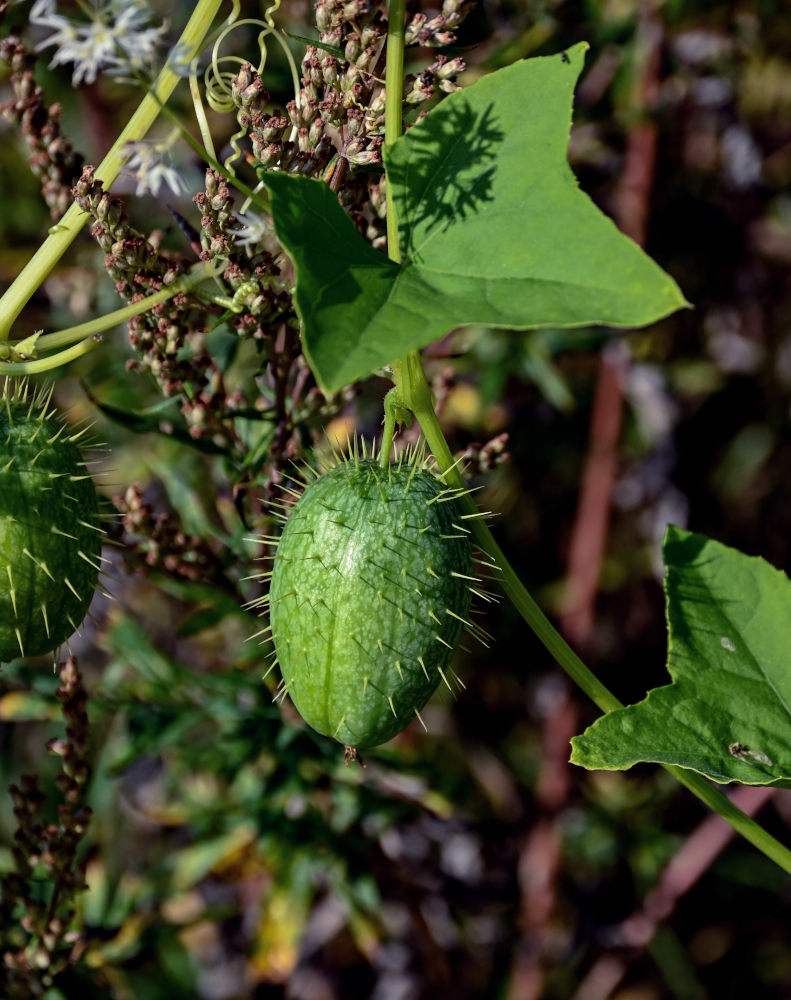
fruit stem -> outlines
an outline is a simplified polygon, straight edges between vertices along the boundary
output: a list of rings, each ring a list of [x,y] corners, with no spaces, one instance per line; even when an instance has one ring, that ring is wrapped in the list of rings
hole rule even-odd
[[[384,426],[379,456],[379,463],[384,468],[388,467],[396,425],[401,426],[405,424],[410,427],[412,423],[412,415],[410,410],[406,407],[398,394],[398,390],[394,387],[386,394],[384,402]]]
[[[485,515],[479,511],[466,489],[464,478],[450,450],[430,401],[430,393],[418,352],[410,352],[400,374],[407,376],[397,387],[406,405],[412,409],[448,486],[466,491],[461,499],[470,530],[476,542],[501,570],[501,587],[524,619],[553,657],[604,713],[623,707],[621,702],[607,689],[582,661],[552,625],[522,583],[497,544],[485,521]]]
[[[386,468],[390,460],[390,455],[396,424],[396,420],[395,407],[392,400],[393,394],[397,390],[391,389],[386,395],[384,403],[384,426],[381,443],[379,457],[379,462],[382,467]]]
[[[199,0],[181,36],[156,80],[150,93],[146,95],[96,171],[96,179],[103,182],[105,189],[109,188],[119,173],[126,159],[125,147],[128,142],[142,139],[150,129],[181,78],[179,67],[187,67],[192,59],[199,51],[223,0]],[[75,201],[0,299],[0,342],[8,340],[13,323],[32,295],[55,266],[89,218]]]

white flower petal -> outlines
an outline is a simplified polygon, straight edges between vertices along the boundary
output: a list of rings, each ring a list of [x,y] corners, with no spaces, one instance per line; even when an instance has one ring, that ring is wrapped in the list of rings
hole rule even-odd
[[[168,26],[144,27],[152,13],[145,4],[132,0],[112,0],[102,5],[94,4],[96,12],[91,22],[74,23],[56,12],[55,0],[35,0],[29,17],[32,24],[53,29],[54,33],[37,44],[36,51],[55,46],[56,50],[50,65],[74,64],[72,82],[76,85],[82,82],[93,83],[102,70],[116,70],[130,63],[136,69],[152,63],[158,45]],[[119,49],[127,56],[126,60],[120,56]]]

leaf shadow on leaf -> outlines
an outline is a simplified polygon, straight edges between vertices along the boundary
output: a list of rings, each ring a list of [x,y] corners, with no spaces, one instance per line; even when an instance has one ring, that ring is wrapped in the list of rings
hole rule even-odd
[[[705,536],[693,533],[689,533],[675,542],[680,559],[683,559],[685,563],[697,562],[701,565],[705,565],[713,561],[712,557],[702,561],[696,558],[705,548],[708,540]]]
[[[383,150],[387,186],[395,209],[400,262],[389,259],[366,242],[325,183],[272,171],[266,176],[276,233],[295,266],[297,308],[303,328],[303,350],[321,388],[333,393],[408,352],[422,348],[454,327],[476,325],[513,328],[607,326],[632,327],[655,321],[685,304],[676,284],[606,219],[579,188],[566,158],[574,82],[582,64],[585,45],[577,45],[565,56],[523,60],[489,75],[450,97]]]
[[[492,187],[498,164],[493,162],[497,148],[506,136],[496,115],[493,103],[479,111],[467,104],[453,104],[448,101],[446,114],[435,116],[430,130],[417,127],[406,133],[410,149],[407,169],[409,186],[418,196],[409,200],[407,214],[409,255],[412,260],[420,261],[419,247],[412,245],[416,229],[428,234],[438,229],[444,232],[456,222],[478,212],[482,205],[493,200]]]

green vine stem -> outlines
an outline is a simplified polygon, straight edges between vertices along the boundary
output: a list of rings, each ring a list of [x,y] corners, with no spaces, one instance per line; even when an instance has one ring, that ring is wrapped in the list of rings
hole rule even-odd
[[[90,321],[39,337],[36,343],[37,350],[47,350],[65,346],[106,331],[123,322],[143,313],[168,300],[177,294],[187,291],[202,282],[214,278],[217,272],[215,264],[210,263],[201,263],[193,267],[189,272],[158,292]]]
[[[45,357],[14,361],[0,361],[0,376],[24,376],[51,370],[66,364],[87,353],[103,342],[102,333],[120,323],[149,310],[172,297],[216,276],[216,266],[211,263],[200,263],[189,272],[170,284],[167,288],[96,319],[46,335],[28,338],[35,341],[35,351],[62,348],[69,344],[75,345]],[[19,346],[21,342],[16,342],[14,346]]]
[[[80,343],[48,357],[22,361],[8,362],[0,362],[0,375],[7,376],[23,376],[41,373],[64,365],[89,352],[102,343],[103,339],[101,333],[96,333],[91,336],[83,339]]]
[[[622,703],[606,688],[581,660],[552,625],[525,588],[498,545],[471,497],[466,492],[461,499],[467,511],[464,516],[478,545],[501,571],[500,585],[520,614],[555,660],[604,713],[622,707]],[[735,828],[739,833],[791,875],[791,851],[732,803],[728,797],[705,778],[693,771],[673,765],[662,765],[694,794]],[[399,395],[414,413],[449,486],[465,489],[465,483],[441,430],[433,405],[425,403],[430,394],[419,354],[412,352],[400,367],[405,379],[398,387]]]
[[[127,143],[142,139],[148,132],[183,75],[178,70],[179,66],[188,67],[192,59],[199,51],[223,0],[199,0],[176,46],[172,49],[167,62],[154,83],[151,92],[145,95],[129,122],[120,134],[96,171],[96,178],[109,188],[123,166],[126,156],[124,149]],[[14,322],[31,296],[48,275],[90,217],[74,202],[0,300],[0,341],[7,341]]]
[[[413,351],[391,364],[398,406],[409,408],[417,419],[448,486],[463,490],[461,498],[466,510],[464,517],[477,544],[499,570],[502,589],[546,649],[570,677],[604,713],[624,706],[599,680],[581,660],[546,617],[524,586],[501,550],[467,490],[463,477],[446,441],[435,412],[433,400],[419,353]],[[727,796],[700,774],[674,765],[662,765],[697,797],[729,823],[747,840],[791,875],[791,851],[732,803]],[[402,132],[402,111],[401,100],[404,54],[404,18],[405,0],[390,0],[387,46],[385,146],[395,141]],[[395,206],[389,186],[386,190],[387,206],[388,254],[396,262],[400,261]],[[385,431],[394,432],[389,423],[386,409]]]
[[[396,425],[412,426],[412,415],[410,410],[404,406],[395,387],[386,394],[384,405],[384,423],[379,458],[380,465],[386,469],[390,461],[390,456]]]
[[[390,0],[388,11],[388,30],[386,46],[385,107],[385,149],[401,136],[403,124],[402,111],[405,35],[405,12],[406,0]],[[395,204],[388,185],[386,191],[386,214],[388,255],[393,261],[400,262],[400,252]]]

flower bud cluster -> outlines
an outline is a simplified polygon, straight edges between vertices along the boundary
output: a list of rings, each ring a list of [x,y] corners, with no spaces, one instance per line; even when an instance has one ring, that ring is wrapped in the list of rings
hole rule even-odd
[[[206,348],[203,334],[205,306],[199,312],[189,309],[189,297],[182,292],[128,322],[129,342],[139,355],[139,359],[128,362],[129,369],[152,373],[165,396],[182,395],[182,411],[192,437],[228,436],[222,421],[226,410],[222,376]],[[86,166],[72,193],[80,207],[95,219],[90,231],[105,252],[105,268],[114,279],[117,292],[128,301],[133,302],[158,291],[177,280],[186,271],[187,262],[169,255],[158,248],[154,239],[148,239],[131,227],[121,201],[105,192],[94,176],[94,167]],[[182,349],[185,345],[191,348],[190,357]]]
[[[343,58],[309,46],[302,63],[303,81],[314,89],[322,118],[328,128],[341,130],[335,148],[352,167],[382,167],[381,150],[384,126],[384,91],[380,81],[384,68],[384,49],[387,25],[379,5],[365,0],[349,3],[339,3],[332,0],[320,0],[315,7],[321,42],[343,50]]]
[[[33,72],[35,59],[15,35],[11,34],[0,42],[0,64],[10,70],[9,80],[14,98],[0,105],[0,112],[8,122],[19,126],[28,147],[31,171],[41,180],[42,193],[52,218],[57,220],[64,214],[71,201],[70,189],[81,170],[83,159],[62,135],[60,129],[61,106],[56,103],[48,106],[45,102],[43,91],[35,82]]]
[[[248,250],[254,250],[253,262],[248,254],[241,253],[240,245],[245,239],[245,226],[233,213],[233,198],[223,177],[210,167],[205,174],[206,188],[192,199],[201,211],[200,243],[202,248],[201,258],[206,261],[221,258],[228,260],[223,278],[234,292],[234,305],[238,310],[231,323],[240,335],[250,336],[259,341],[266,339],[273,341],[279,324],[294,317],[294,309],[288,283],[284,279],[271,253],[247,242]]]
[[[430,18],[423,12],[416,12],[408,22],[405,29],[405,41],[407,45],[417,44],[424,47],[446,46],[452,44],[457,40],[454,31],[461,23],[474,5],[474,0],[444,0],[440,14]]]
[[[286,105],[285,115],[267,113],[268,96],[251,65],[243,66],[231,88],[240,124],[247,129],[252,144],[254,157],[262,166],[316,176],[333,156],[339,155],[352,167],[381,167],[381,149],[384,124],[384,98],[377,77],[382,71],[386,23],[375,0],[353,0],[345,3],[334,0],[318,0],[316,14],[321,42],[343,51],[343,58],[314,46],[308,46],[301,67],[301,87],[295,98]]]
[[[86,707],[87,699],[76,659],[71,657],[60,665],[60,686],[57,691],[66,724],[65,737],[53,739],[46,745],[51,753],[61,758],[61,773],[55,781],[63,798],[54,823],[45,818],[46,800],[35,775],[23,775],[19,784],[10,788],[17,825],[12,852],[14,868],[0,883],[0,941],[4,947],[0,967],[0,994],[10,1000],[20,1000],[43,995],[76,957],[75,944],[81,936],[75,925],[75,898],[86,887],[84,862],[77,862],[78,849],[89,825],[91,811],[86,802],[86,788],[90,773],[88,762],[89,725]],[[52,885],[51,898],[41,891],[43,881]]]
[[[320,115],[314,89],[306,80],[297,98],[286,105],[285,113],[269,110],[269,96],[259,75],[248,62],[243,65],[232,83],[232,96],[237,108],[237,119],[249,136],[254,159],[263,166],[307,174],[316,174],[332,155],[333,149],[332,143],[324,138],[325,123]]]
[[[345,32],[355,30],[348,25],[352,21],[358,24],[364,21],[369,21],[377,12],[377,5],[375,0],[319,0],[315,5],[315,15],[317,27],[323,42],[340,46],[340,40]],[[332,42],[330,37],[337,33],[337,41]]]
[[[249,136],[254,160],[265,168],[323,177],[339,194],[342,203],[362,235],[378,248],[385,244],[382,148],[384,143],[385,108],[384,65],[387,24],[384,4],[378,0],[317,0],[315,14],[321,43],[335,51],[308,45],[301,66],[301,88],[282,113],[269,107],[269,96],[259,75],[250,64],[243,65],[231,85],[239,122]],[[408,77],[404,86],[404,114],[433,98],[437,92],[450,93],[459,89],[455,78],[464,68],[463,60],[440,55],[420,75]],[[418,15],[410,21],[411,42],[427,45],[449,44],[451,30],[464,18],[473,0],[446,0],[441,13],[430,20],[426,15]]]
[[[114,498],[114,504],[121,513],[126,545],[125,554],[128,568],[132,569],[142,565],[186,580],[207,582],[213,579],[219,580],[222,573],[219,558],[204,538],[185,532],[178,516],[172,512],[155,511],[154,506],[145,500],[140,485],[134,484],[128,487],[124,495]]]
[[[193,201],[201,211],[201,220],[200,241],[201,249],[200,258],[205,261],[220,259],[228,259],[234,251],[234,235],[233,230],[237,228],[235,218],[232,212],[233,200],[225,180],[215,169],[209,168],[205,175],[205,192],[200,192],[193,197]]]
[[[510,462],[510,454],[507,449],[509,436],[506,432],[497,435],[484,444],[472,441],[463,452],[467,473],[472,476],[481,475],[494,469],[498,466]]]
[[[442,55],[438,55],[434,63],[416,76],[410,74],[405,78],[404,97],[405,102],[410,105],[419,105],[431,99],[437,90],[446,93],[452,93],[461,89],[456,82],[456,78],[466,67],[464,60],[458,57],[451,60]]]
[[[381,175],[385,117],[385,89],[382,84],[387,26],[385,7],[376,0],[318,0],[314,8],[321,42],[343,51],[343,57],[309,46],[302,63],[303,86],[298,103],[303,118],[314,116],[316,107],[324,125],[324,137],[331,137],[342,167],[350,171],[352,177],[344,178],[344,170],[334,171],[331,183],[338,186],[342,202],[360,231],[374,246],[383,247],[385,243],[384,181]],[[407,78],[404,94],[404,113],[434,97],[437,91],[450,93],[458,89],[455,78],[464,68],[464,61],[440,55],[420,76]],[[412,21],[412,41],[422,44],[447,44],[452,36],[448,33],[459,24],[472,4],[472,0],[446,0],[441,13],[431,20],[422,14]],[[353,182],[356,175],[365,178],[361,187]]]

